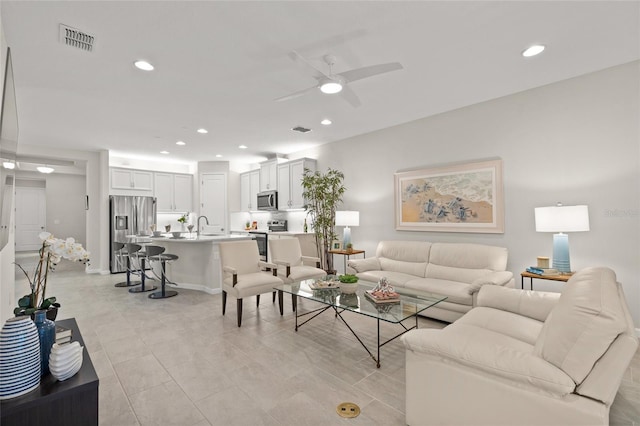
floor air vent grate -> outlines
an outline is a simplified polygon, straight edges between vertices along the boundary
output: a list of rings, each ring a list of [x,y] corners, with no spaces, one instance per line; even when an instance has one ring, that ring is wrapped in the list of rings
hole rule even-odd
[[[88,52],[92,52],[94,43],[95,37],[77,29],[67,26],[63,24],[60,24],[60,42],[68,46],[77,48]]]

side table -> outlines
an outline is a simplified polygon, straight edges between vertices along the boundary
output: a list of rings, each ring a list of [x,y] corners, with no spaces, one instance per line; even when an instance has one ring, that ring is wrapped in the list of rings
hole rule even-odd
[[[77,341],[84,347],[82,368],[73,376],[65,381],[59,382],[50,374],[43,376],[39,387],[27,394],[11,399],[1,401],[0,406],[1,415],[0,424],[4,426],[19,425],[76,426],[98,426],[98,391],[99,381],[76,322],[74,318],[70,319],[59,320],[55,323],[72,330],[72,341]]]
[[[521,289],[524,289],[524,279],[529,277],[530,281],[530,289],[533,290],[533,278],[544,280],[567,282],[571,278],[572,274],[548,275],[541,275],[535,274],[525,271],[521,272]]]
[[[348,260],[350,256],[355,255],[362,254],[364,259],[366,256],[366,254],[364,250],[357,250],[353,249],[349,251],[347,250],[329,250],[329,253],[333,255],[337,254],[343,256],[344,271],[345,275],[347,270],[346,268],[347,260]]]

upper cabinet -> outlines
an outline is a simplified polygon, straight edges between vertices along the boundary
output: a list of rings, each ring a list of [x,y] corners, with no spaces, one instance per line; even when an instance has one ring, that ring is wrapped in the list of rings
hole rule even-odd
[[[260,170],[254,170],[240,174],[241,200],[240,211],[253,211],[257,210],[257,195],[259,191]]]
[[[304,175],[304,168],[315,171],[316,167],[316,161],[311,159],[304,158],[285,163],[279,164],[277,173],[278,183],[278,194],[279,210],[298,209],[302,209],[306,204],[303,195],[302,179]]]
[[[277,190],[277,175],[278,163],[276,159],[260,163],[259,186],[259,191]]]
[[[154,172],[154,177],[155,197],[158,199],[156,203],[158,212],[177,212],[184,213],[193,211],[193,204],[192,200],[193,188],[193,175]]]
[[[128,169],[110,168],[110,180],[111,184],[110,195],[143,195],[154,196],[153,192],[154,188],[153,183],[153,172],[140,170]]]

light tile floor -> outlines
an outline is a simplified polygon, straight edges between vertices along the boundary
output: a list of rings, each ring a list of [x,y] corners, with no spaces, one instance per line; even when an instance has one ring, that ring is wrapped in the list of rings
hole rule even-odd
[[[113,284],[124,279],[123,274],[98,276],[85,274],[81,265],[63,261],[49,279],[48,294],[55,295],[62,304],[58,318],[76,317],[100,381],[99,402],[100,426],[156,425],[404,425],[405,379],[403,346],[398,340],[382,348],[382,365],[379,370],[344,325],[327,313],[294,332],[294,320],[289,299],[285,298],[285,316],[281,316],[268,295],[263,295],[260,307],[256,309],[254,297],[245,301],[243,327],[236,327],[235,299],[228,300],[226,317],[221,315],[221,296],[180,289],[177,297],[164,300],[151,300],[144,294],[131,294],[124,288],[115,288]],[[640,426],[640,354],[637,354],[625,376],[610,415],[612,425]],[[352,314],[349,320],[368,344],[375,344],[375,320]],[[354,419],[342,419],[336,413],[336,405],[346,401],[355,402],[362,408],[362,414]],[[18,253],[15,261],[27,267],[36,263],[34,253]],[[16,273],[16,296],[27,294],[28,287],[23,275]],[[420,318],[420,327],[442,328],[445,324]],[[397,329],[385,323],[382,328],[383,335],[392,336]],[[310,307],[311,303],[302,301],[301,308]]]

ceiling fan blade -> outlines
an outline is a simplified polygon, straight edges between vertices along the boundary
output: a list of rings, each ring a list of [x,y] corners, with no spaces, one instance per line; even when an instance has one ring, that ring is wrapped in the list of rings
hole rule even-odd
[[[361,103],[358,97],[355,92],[345,85],[342,90],[339,94],[342,98],[348,102],[349,104],[355,108],[360,107]]]
[[[287,55],[293,60],[307,67],[312,73],[313,77],[319,80],[325,78],[330,78],[327,75],[317,68],[312,64],[305,58],[296,51],[294,50]]]
[[[393,63],[388,63],[369,66],[351,70],[338,74],[340,76],[344,78],[347,82],[351,82],[359,80],[381,74],[402,69],[404,68],[400,63],[396,62],[391,62]]]
[[[282,97],[277,98],[273,101],[279,102],[280,101],[284,101],[296,98],[302,96],[308,92],[318,88],[317,84],[314,86],[310,87],[290,94]]]

